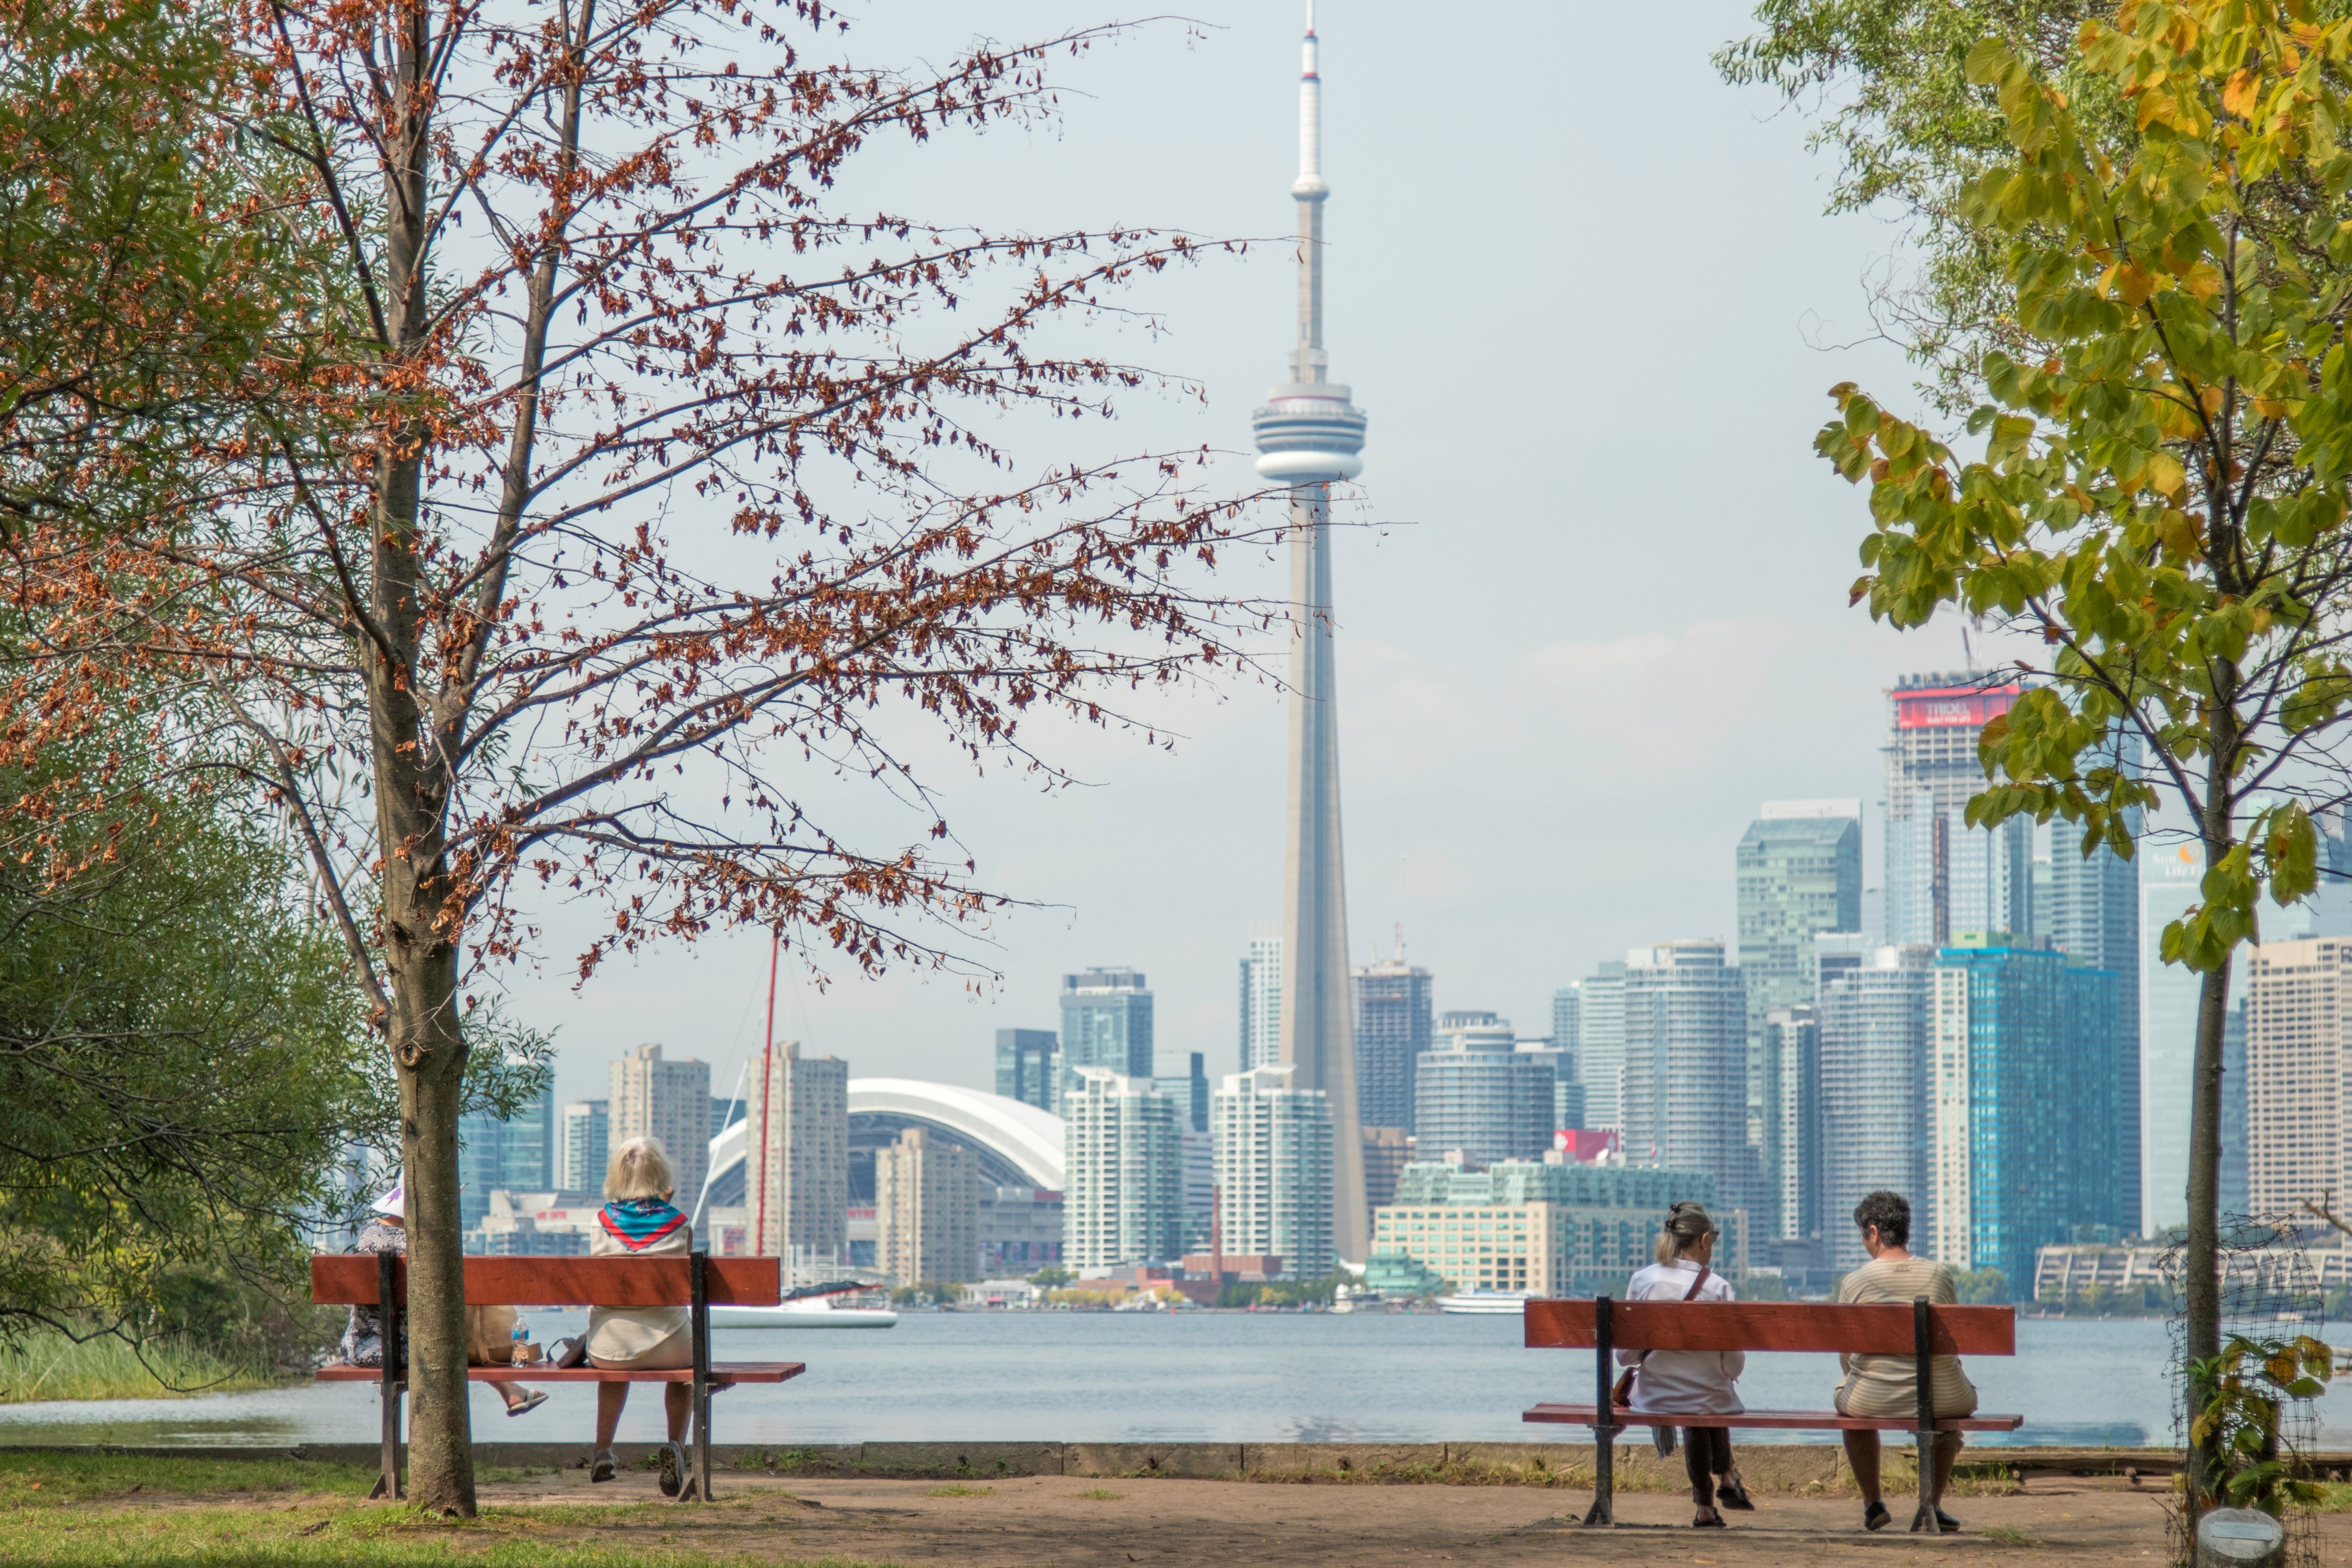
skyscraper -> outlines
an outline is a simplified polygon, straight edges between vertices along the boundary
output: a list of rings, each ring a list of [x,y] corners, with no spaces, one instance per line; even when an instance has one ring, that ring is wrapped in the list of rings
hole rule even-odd
[[[1461,1150],[1471,1165],[1483,1166],[1510,1159],[1537,1159],[1552,1145],[1555,1075],[1551,1064],[1537,1054],[1517,1050],[1511,1024],[1488,1012],[1451,1012],[1439,1019],[1433,1048],[1420,1058],[1417,1069],[1415,1144],[1423,1158],[1436,1160]]]
[[[1832,1270],[1845,1272],[1867,1261],[1850,1215],[1866,1194],[1883,1189],[1904,1194],[1914,1205],[1914,1236],[1923,1238],[1932,1235],[1932,1189],[1928,1184],[1926,1063],[1928,993],[1935,949],[1922,944],[1878,947],[1859,965],[1824,984],[1819,1006],[1821,1027],[1822,1226]]]
[[[2113,1027],[2118,979],[2109,972],[2082,966],[2033,940],[1995,935],[1939,950],[1931,983],[1928,1093],[1932,1256],[1955,1268],[1995,1268],[2004,1274],[2013,1296],[2032,1296],[2036,1248],[2072,1240],[2076,1226],[2116,1226],[2127,1174],[2116,1163],[2117,1037]]]
[[[1894,944],[1941,944],[1959,934],[2036,930],[2031,905],[2032,824],[2021,817],[1989,830],[1969,828],[1964,819],[1966,803],[1988,786],[1975,748],[1983,723],[2009,710],[2022,688],[1965,673],[1904,676],[1887,695],[1890,713],[1883,838],[1885,942]]]
[[[1350,388],[1329,381],[1323,331],[1324,206],[1329,190],[1319,171],[1319,76],[1310,0],[1300,82],[1300,169],[1291,189],[1298,218],[1298,328],[1287,383],[1274,388],[1253,421],[1261,478],[1289,488],[1291,686],[1280,1060],[1295,1068],[1293,1091],[1320,1091],[1329,1116],[1331,1241],[1342,1256],[1361,1260],[1369,1246],[1351,1023],[1339,764],[1329,499],[1330,485],[1359,474],[1366,419],[1350,403]]]
[[[1226,1253],[1278,1255],[1291,1277],[1308,1279],[1328,1277],[1334,1269],[1335,1253],[1330,1231],[1333,1125],[1325,1092],[1289,1087],[1296,1068],[1281,1064],[1226,1077],[1212,1101],[1223,1246]]]
[[[1854,931],[1859,924],[1862,874],[1859,800],[1766,801],[1738,844],[1735,856],[1738,957],[1751,1032],[1773,1009],[1809,1005],[1815,1001],[1808,954],[1815,932]]]
[[[1806,1005],[1772,1009],[1766,1014],[1759,1029],[1756,1058],[1761,1083],[1757,1098],[1761,1109],[1759,1162],[1769,1212],[1778,1217],[1778,1237],[1790,1240],[1822,1236],[1821,1028],[1817,1008]]]
[[[471,1230],[488,1210],[491,1191],[547,1191],[553,1187],[555,1121],[551,1089],[544,1091],[505,1121],[486,1111],[470,1112],[459,1118],[461,1222]]]
[[[1155,1092],[1150,1080],[1095,1068],[1078,1068],[1076,1086],[1063,1098],[1066,1155],[1063,1263],[1072,1269],[1162,1261],[1180,1257],[1184,1203],[1181,1128],[1173,1101]]]
[[[1154,1075],[1153,998],[1141,971],[1097,967],[1081,973],[1065,974],[1061,995],[1060,1086],[1065,1096],[1076,1087],[1078,1068],[1097,1068],[1124,1076],[1150,1079]]]
[[[2188,1219],[2187,1190],[2190,1107],[2201,975],[2185,965],[2163,963],[2160,942],[2166,926],[2200,900],[2205,861],[2201,847],[2194,841],[2145,843],[2137,858],[2139,905],[2138,1016],[2140,1226],[2148,1234],[2184,1227]]]
[[[937,1141],[922,1128],[903,1130],[895,1143],[877,1151],[875,1172],[879,1267],[900,1282],[929,1281],[949,1283],[977,1278],[980,1171],[977,1156],[958,1145]]]
[[[1414,1125],[1413,1098],[1416,1065],[1433,1041],[1433,979],[1429,971],[1407,964],[1401,953],[1390,959],[1377,959],[1353,972],[1353,1015],[1361,1125],[1409,1130]]]
[[[1155,1091],[1171,1099],[1177,1106],[1180,1123],[1192,1131],[1206,1134],[1209,1128],[1210,1085],[1206,1075],[1204,1053],[1189,1053],[1189,1073],[1183,1077],[1163,1076],[1153,1079]]]
[[[745,1173],[749,1228],[757,1254],[803,1259],[822,1268],[828,1261],[846,1261],[849,1162],[846,1099],[847,1064],[835,1057],[803,1058],[797,1041],[776,1042],[764,1061],[753,1063],[748,1077],[751,1106]]]
[[[1622,1129],[1622,1102],[1625,1058],[1624,963],[1621,959],[1600,962],[1593,975],[1580,984],[1576,1053],[1580,1078],[1585,1089],[1584,1125],[1591,1129]]]
[[[1058,1038],[1055,1031],[1020,1028],[1000,1028],[995,1037],[995,1093],[1050,1112],[1057,1111]]]
[[[609,1157],[610,1137],[609,1100],[593,1100],[566,1103],[562,1109],[560,1130],[562,1162],[560,1174],[552,1184],[563,1191],[600,1194]]]
[[[610,1141],[614,1148],[636,1137],[650,1136],[658,1140],[673,1164],[680,1206],[690,1213],[699,1197],[708,1164],[709,1129],[709,1067],[699,1059],[666,1060],[661,1044],[648,1043],[609,1065]]]
[[[1664,942],[1629,951],[1624,968],[1622,1145],[1627,1163],[1706,1172],[1727,1205],[1756,1214],[1759,1205],[1753,1157],[1748,1140],[1747,1035],[1744,994],[1738,968],[1727,963],[1720,940]]]
[[[1275,922],[1252,922],[1246,955],[1239,962],[1239,1070],[1246,1071],[1278,1060],[1280,1049],[1283,942],[1280,925]]]
[[[2255,1215],[2299,1215],[2305,1201],[2343,1200],[2352,1190],[2352,1111],[2347,1105],[2346,1085],[2352,1080],[2352,938],[2321,937],[2262,943],[2245,960],[2246,1208]],[[2229,1128],[2222,1129],[2224,1160],[2228,1158]]]

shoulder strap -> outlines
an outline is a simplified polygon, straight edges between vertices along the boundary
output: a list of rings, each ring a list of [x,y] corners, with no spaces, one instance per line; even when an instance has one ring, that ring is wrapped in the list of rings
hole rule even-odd
[[[1683,1299],[1686,1302],[1694,1300],[1708,1277],[1711,1270],[1709,1266],[1703,1263],[1693,1284]]]

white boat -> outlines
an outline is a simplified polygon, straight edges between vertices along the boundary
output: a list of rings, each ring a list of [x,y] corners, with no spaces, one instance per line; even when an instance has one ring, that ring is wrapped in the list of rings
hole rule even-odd
[[[1528,1294],[1483,1289],[1474,1289],[1435,1299],[1442,1312],[1453,1314],[1522,1315]]]
[[[830,1296],[819,1295],[791,1300],[774,1308],[712,1304],[709,1310],[712,1330],[774,1330],[887,1329],[898,1323],[898,1313],[887,1308],[845,1308],[835,1306]]]

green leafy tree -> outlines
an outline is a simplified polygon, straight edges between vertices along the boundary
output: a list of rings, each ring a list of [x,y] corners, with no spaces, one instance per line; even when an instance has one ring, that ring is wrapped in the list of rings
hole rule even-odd
[[[2124,158],[2083,125],[2073,98],[2017,48],[1990,38],[1968,56],[1969,79],[1997,94],[2010,152],[1968,184],[1958,215],[2000,257],[2005,308],[2025,346],[1984,356],[1987,400],[1967,422],[1983,456],[1964,461],[1937,437],[1846,385],[1817,448],[1870,495],[1872,523],[1853,595],[1875,616],[1908,628],[1949,607],[2032,635],[2048,655],[2016,666],[2037,684],[1979,738],[1990,786],[1969,805],[1970,825],[2063,818],[2084,852],[2135,853],[2128,814],[2169,802],[2205,853],[2201,901],[2163,931],[2162,956],[2202,975],[2193,1079],[2184,1274],[2189,1360],[2210,1369],[2220,1356],[2217,1213],[2222,1037],[2234,951],[2258,934],[2258,900],[2292,903],[2314,889],[2316,842],[2308,809],[2352,795],[2339,753],[2352,679],[2344,653],[2352,578],[2344,529],[2352,446],[2352,353],[2345,342],[2352,245],[2352,153],[2342,142],[2352,24],[2294,0],[2132,3],[2081,28],[2076,66],[2131,109],[2136,137]],[[2198,1496],[2216,1496],[2220,1451],[2202,1440],[2191,1447]],[[2145,744],[2145,767],[2119,767],[2107,740],[2121,728]]]

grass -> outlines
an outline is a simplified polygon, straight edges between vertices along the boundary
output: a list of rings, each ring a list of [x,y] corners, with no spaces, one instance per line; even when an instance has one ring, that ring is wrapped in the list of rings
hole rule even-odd
[[[184,1397],[195,1394],[270,1386],[286,1380],[259,1361],[239,1362],[176,1340],[156,1339],[136,1348],[114,1336],[104,1336],[78,1342],[46,1329],[0,1347],[0,1404],[58,1400],[77,1401]]]
[[[993,1495],[993,1488],[951,1484],[927,1489],[923,1495],[940,1498],[982,1497]]]
[[[38,1510],[127,1499],[135,1496],[209,1496],[301,1492],[328,1497],[362,1498],[373,1483],[373,1474],[352,1466],[292,1459],[187,1459],[22,1452],[0,1447],[0,1510]]]
[[[1075,1494],[1077,1498],[1099,1500],[1118,1500],[1123,1498],[1123,1493],[1098,1487],[1080,1491]]]
[[[2000,1525],[1984,1527],[1979,1532],[1984,1539],[2005,1545],[2027,1548],[2039,1547],[2042,1543],[2039,1539],[2020,1529]]]

